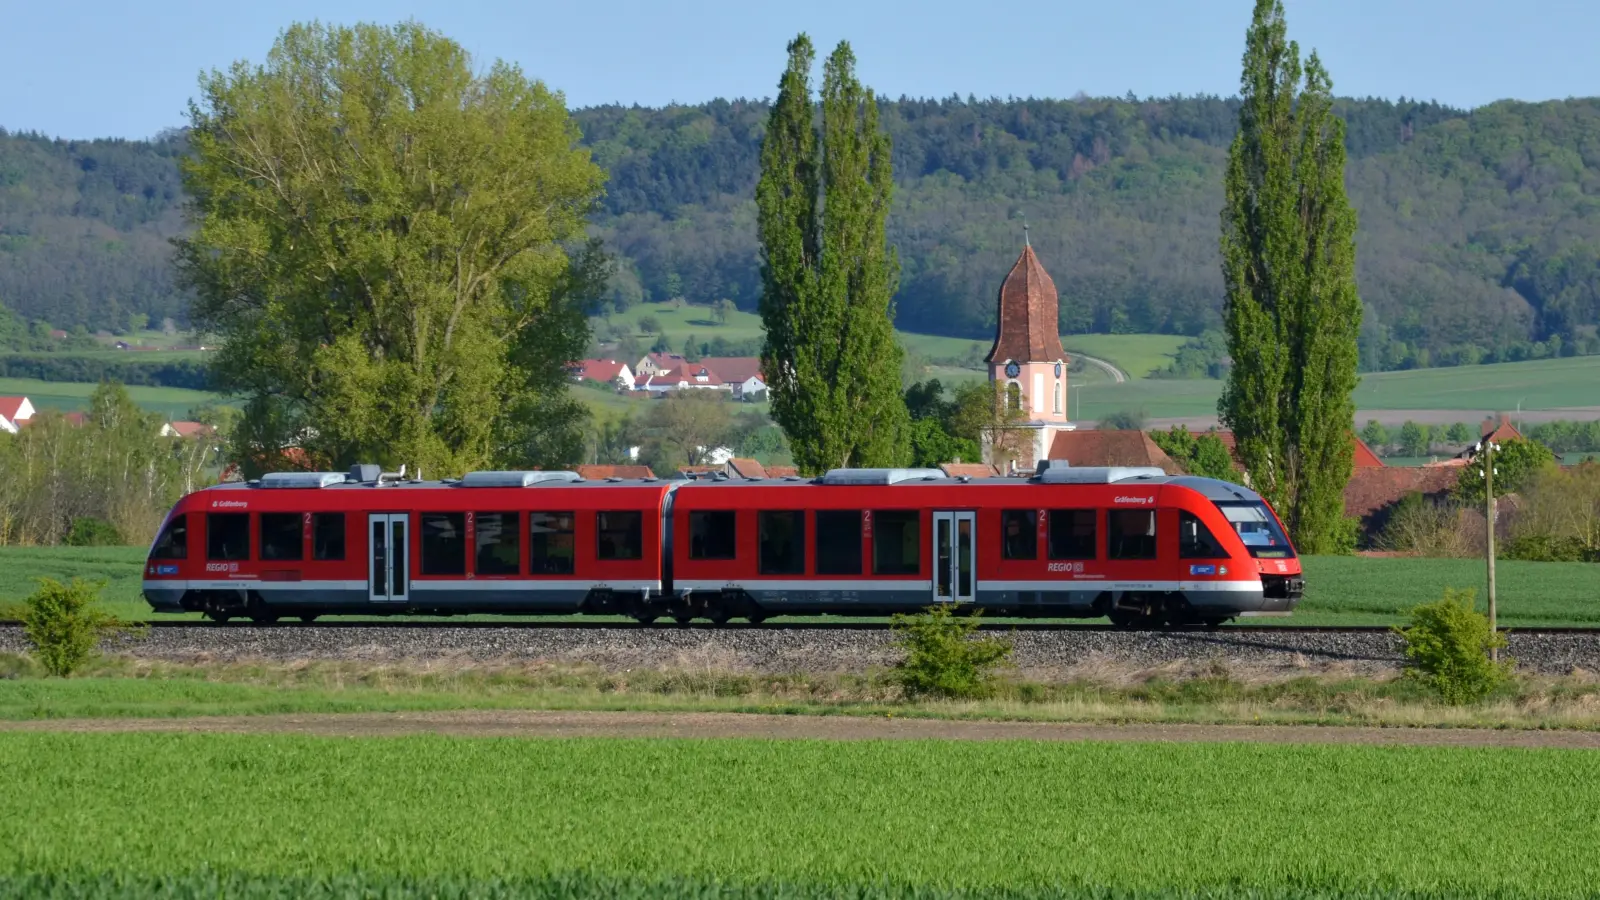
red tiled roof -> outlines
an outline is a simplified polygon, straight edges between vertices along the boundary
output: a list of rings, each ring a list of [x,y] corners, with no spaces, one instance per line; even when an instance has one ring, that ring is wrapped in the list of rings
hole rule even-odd
[[[1003,282],[999,291],[996,339],[986,361],[990,363],[1009,359],[1019,361],[1052,361],[1064,359],[1066,355],[1060,342],[1058,317],[1059,295],[1052,280],[1029,245],[1023,251]]]
[[[781,478],[798,476],[798,469],[794,466],[783,466],[772,465],[764,467],[768,478]]]
[[[575,364],[576,374],[582,379],[609,383],[617,379],[622,369],[627,365],[623,362],[616,360],[584,359]]]
[[[732,384],[744,382],[752,377],[761,378],[761,366],[760,359],[756,357],[707,357],[701,359],[700,365],[706,367],[724,382]],[[685,368],[690,371],[696,370],[694,364],[690,364]]]
[[[20,411],[22,405],[28,398],[20,396],[0,396],[0,416],[9,420],[14,420]]]
[[[1527,439],[1510,422],[1503,414],[1498,419],[1498,425],[1494,418],[1485,419],[1480,426],[1480,441],[1491,441],[1497,443],[1513,440],[1523,440]],[[1473,446],[1469,446],[1456,455],[1458,459],[1466,460],[1474,454]]]
[[[1345,515],[1357,517],[1366,517],[1400,500],[1410,493],[1439,494],[1451,490],[1459,479],[1462,470],[1458,467],[1385,467],[1378,468],[1368,467],[1355,469],[1344,491]]]
[[[179,437],[187,437],[210,434],[216,431],[213,427],[200,422],[188,421],[173,421],[168,425]]]
[[[663,371],[671,371],[686,361],[681,355],[659,352],[651,352],[645,357]]]
[[[753,459],[743,458],[730,458],[725,465],[731,470],[731,474],[747,479],[762,479],[767,477],[767,473],[759,462]]]
[[[1047,457],[1054,460],[1067,460],[1074,466],[1157,466],[1168,474],[1183,474],[1183,470],[1142,430],[1080,430],[1058,432]]]
[[[582,478],[590,480],[602,480],[608,478],[636,479],[641,478],[653,478],[654,474],[648,466],[642,465],[580,465],[573,468]]]
[[[998,477],[1000,473],[996,466],[978,463],[946,463],[939,466],[940,470],[948,477],[962,477],[977,478]]]
[[[676,377],[677,382],[689,385],[721,385],[725,382],[714,372],[704,365],[691,363],[684,366]]]
[[[1352,434],[1352,439],[1354,443],[1354,453],[1353,464],[1356,469],[1385,467],[1384,463],[1366,443],[1357,435]]]

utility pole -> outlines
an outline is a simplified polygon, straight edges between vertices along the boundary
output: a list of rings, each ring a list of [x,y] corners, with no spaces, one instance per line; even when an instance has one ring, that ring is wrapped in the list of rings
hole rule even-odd
[[[1482,474],[1485,479],[1486,509],[1486,552],[1488,617],[1492,636],[1497,634],[1495,556],[1495,536],[1496,502],[1493,491],[1494,461],[1493,453],[1498,447],[1490,441],[1484,440],[1478,445],[1481,449],[1480,460],[1483,467]],[[1498,662],[1498,649],[1491,646],[1491,660]]]

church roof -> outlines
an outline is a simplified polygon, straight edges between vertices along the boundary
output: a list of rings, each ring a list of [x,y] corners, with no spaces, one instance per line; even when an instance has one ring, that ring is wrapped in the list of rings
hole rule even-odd
[[[1059,297],[1054,283],[1039,261],[1031,246],[1027,245],[1003,282],[999,291],[996,339],[986,361],[992,363],[1006,360],[1047,362],[1064,359],[1066,355],[1060,342],[1058,314]]]

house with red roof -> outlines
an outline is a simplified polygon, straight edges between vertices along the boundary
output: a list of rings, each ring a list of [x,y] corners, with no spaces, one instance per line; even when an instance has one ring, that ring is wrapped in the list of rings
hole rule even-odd
[[[17,433],[22,424],[30,419],[35,415],[36,411],[27,396],[0,396],[0,431],[13,434]]]
[[[655,478],[653,471],[647,465],[579,465],[574,467],[579,476],[587,480],[603,480],[612,478],[631,479]]]
[[[757,401],[764,398],[767,388],[761,369],[761,360],[756,357],[704,357],[698,364],[715,374],[732,392],[735,400]],[[691,370],[696,364],[691,363],[687,365]]]
[[[641,358],[634,367],[637,377],[642,377],[668,374],[683,366],[687,362],[682,355],[657,352],[652,352]]]
[[[585,359],[574,363],[569,370],[575,381],[591,381],[611,385],[623,390],[633,390],[635,386],[636,376],[626,363],[612,359]]]
[[[215,427],[203,423],[191,421],[184,421],[180,420],[164,424],[160,432],[160,436],[186,438],[208,436],[215,433]]]

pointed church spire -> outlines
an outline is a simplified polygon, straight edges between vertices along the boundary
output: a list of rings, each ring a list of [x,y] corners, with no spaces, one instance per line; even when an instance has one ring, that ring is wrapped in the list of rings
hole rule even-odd
[[[1059,299],[1055,285],[1032,249],[1025,224],[1025,247],[999,289],[996,341],[986,361],[993,363],[1007,360],[1053,362],[1066,358],[1060,341],[1058,313]]]

